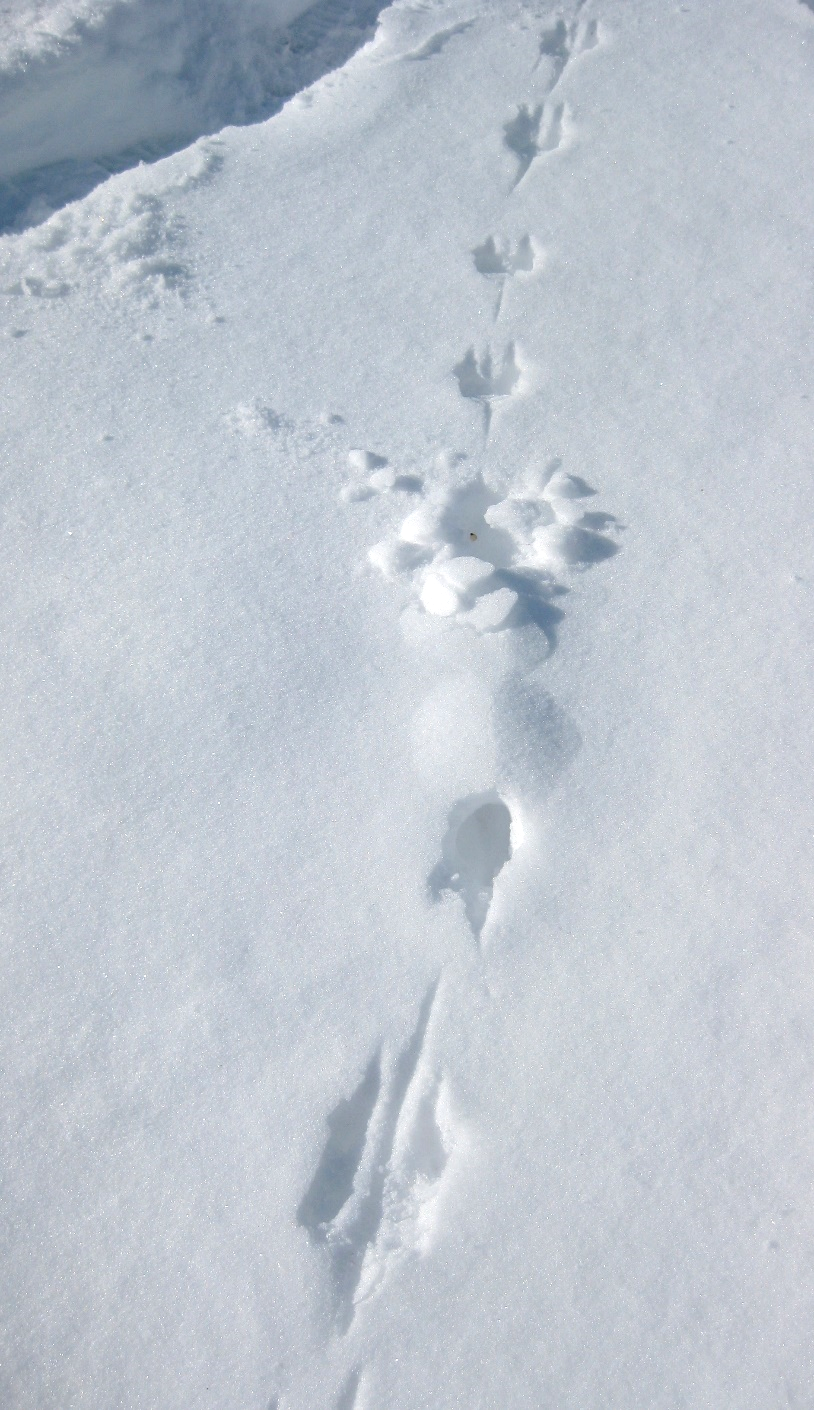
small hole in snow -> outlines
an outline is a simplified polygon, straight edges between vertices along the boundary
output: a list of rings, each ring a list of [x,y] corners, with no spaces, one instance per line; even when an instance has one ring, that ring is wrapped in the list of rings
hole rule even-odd
[[[492,899],[494,880],[512,855],[512,818],[509,808],[495,791],[462,799],[451,811],[447,833],[442,844],[442,859],[429,878],[430,894],[437,900],[445,889],[455,891],[462,897],[467,918],[475,936],[479,937],[487,918]]]

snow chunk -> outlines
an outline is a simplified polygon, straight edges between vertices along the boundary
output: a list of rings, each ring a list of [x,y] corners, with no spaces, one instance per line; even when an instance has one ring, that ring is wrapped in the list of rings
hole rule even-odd
[[[459,556],[438,564],[438,570],[452,587],[462,593],[470,592],[491,577],[494,571],[493,565],[479,558],[470,556]]]
[[[421,589],[420,600],[426,611],[432,615],[441,616],[452,616],[460,609],[460,599],[458,594],[452,586],[447,582],[442,574],[436,571],[431,571],[426,575]]]
[[[425,563],[430,555],[417,545],[397,540],[386,540],[372,547],[368,554],[369,561],[389,580],[393,581],[406,574],[412,572]]]
[[[439,547],[443,540],[441,521],[444,507],[432,504],[423,504],[406,517],[400,529],[400,537],[407,542],[434,548]]]
[[[387,459],[379,454],[366,450],[352,449],[347,456],[349,467],[359,473],[366,473],[380,470],[388,465]]]
[[[536,528],[541,525],[552,523],[555,517],[552,509],[541,500],[508,498],[486,509],[484,518],[491,527],[501,529],[521,541],[528,539]]]
[[[474,606],[464,619],[482,633],[498,630],[505,625],[510,614],[518,600],[517,592],[505,587],[478,598]]]
[[[571,475],[561,470],[557,470],[548,481],[545,491],[546,496],[550,498],[575,499],[591,496],[594,492],[581,477]]]

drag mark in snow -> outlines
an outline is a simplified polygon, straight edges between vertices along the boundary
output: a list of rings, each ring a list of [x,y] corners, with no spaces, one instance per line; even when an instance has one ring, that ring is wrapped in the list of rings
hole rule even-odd
[[[297,1220],[314,1242],[327,1248],[334,1285],[337,1326],[342,1333],[350,1327],[359,1298],[368,1298],[387,1270],[391,1253],[404,1243],[391,1229],[395,1217],[406,1219],[406,1203],[421,1182],[433,1185],[435,1161],[421,1132],[426,1130],[425,1112],[414,1090],[437,989],[437,981],[426,993],[414,1032],[405,1047],[396,1057],[383,1083],[381,1057],[376,1053],[354,1095],[339,1104],[328,1120],[329,1136],[313,1180],[298,1210]],[[413,1241],[414,1251],[422,1251],[418,1234]]]
[[[356,1410],[361,1374],[359,1368],[354,1368],[350,1373],[343,1386],[336,1403],[336,1410]]]
[[[485,277],[495,281],[498,290],[494,316],[496,322],[499,315],[507,280],[517,275],[532,274],[539,266],[540,256],[529,236],[525,235],[516,244],[513,250],[508,242],[496,241],[495,236],[490,236],[479,246],[472,250],[472,255],[476,270]]]
[[[450,1160],[459,1141],[459,1134],[452,1119],[448,1090],[442,1079],[429,1075],[423,1079],[419,1073],[405,1101],[403,1117],[399,1123],[384,1193],[381,1223],[377,1239],[368,1250],[361,1270],[356,1305],[372,1298],[396,1265],[411,1255],[421,1256],[430,1250],[436,1223],[438,1199]]]
[[[370,560],[387,579],[409,585],[423,612],[487,634],[532,623],[544,633],[552,650],[555,643],[554,629],[563,614],[554,603],[568,592],[561,579],[569,570],[584,569],[613,555],[618,546],[601,530],[615,527],[613,515],[586,512],[581,502],[595,493],[580,477],[566,474],[557,458],[537,472],[532,471],[513,489],[502,495],[479,476],[460,486],[423,495],[421,504],[405,518],[397,536],[382,541],[369,552]]]
[[[327,1120],[329,1136],[313,1180],[297,1211],[297,1222],[315,1237],[321,1238],[320,1231],[332,1223],[351,1196],[356,1176],[363,1156],[370,1120],[378,1099],[381,1085],[381,1061],[379,1052],[371,1060],[361,1082],[351,1097],[339,1103]]]
[[[493,790],[489,793],[473,795],[459,801],[450,813],[447,832],[442,843],[442,858],[431,874],[428,882],[431,898],[437,902],[444,891],[457,892],[463,900],[466,917],[475,938],[479,939],[487,919],[492,899],[495,879],[512,855],[512,817],[507,803]]]
[[[451,39],[471,28],[475,21],[462,22],[436,33],[417,49],[405,55],[405,60],[416,61],[425,61],[441,53]]]
[[[567,111],[564,103],[560,103],[550,109],[544,131],[538,149],[540,154],[557,151],[562,144],[564,133],[564,123],[567,117]]]

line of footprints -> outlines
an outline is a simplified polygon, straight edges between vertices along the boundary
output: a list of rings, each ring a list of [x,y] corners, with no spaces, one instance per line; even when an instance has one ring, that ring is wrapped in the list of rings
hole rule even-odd
[[[553,644],[565,571],[598,563],[617,551],[606,531],[616,524],[614,517],[588,507],[596,491],[556,457],[525,474],[506,494],[478,474],[463,483],[453,472],[464,457],[442,452],[429,476],[396,468],[380,453],[354,449],[348,457],[352,477],[341,496],[349,505],[392,493],[404,498],[406,512],[398,531],[371,547],[369,561],[386,579],[405,588],[414,609],[451,629],[460,627],[484,636],[532,624]],[[437,982],[425,996],[414,1032],[400,1053],[375,1052],[354,1092],[328,1116],[328,1137],[315,1173],[298,1209],[298,1222],[327,1257],[333,1286],[335,1324],[340,1335],[348,1331],[358,1307],[372,1298],[405,1255],[421,1255],[429,1247],[443,1177],[465,1142],[444,1081],[427,1057],[427,1036],[436,1000]],[[516,832],[508,803],[495,790],[457,800],[450,812],[439,861],[428,880],[428,894],[436,901],[447,891],[458,895],[477,943],[487,921],[496,877],[510,859]],[[563,145],[572,130],[569,109],[557,92],[571,62],[599,44],[597,21],[584,18],[582,0],[571,23],[556,17],[542,30],[535,66],[545,83],[542,99],[534,108],[522,104],[503,127],[503,144],[516,163],[509,194],[526,180],[535,163]],[[514,341],[498,355],[471,346],[452,370],[460,395],[478,407],[487,441],[495,404],[522,391],[524,368]],[[495,286],[493,321],[498,322],[508,281],[532,276],[542,265],[542,252],[530,234],[512,242],[491,233],[470,252],[476,271]],[[344,1384],[335,1410],[361,1410],[362,1373],[355,1367]],[[469,24],[435,35],[406,59],[429,60]]]

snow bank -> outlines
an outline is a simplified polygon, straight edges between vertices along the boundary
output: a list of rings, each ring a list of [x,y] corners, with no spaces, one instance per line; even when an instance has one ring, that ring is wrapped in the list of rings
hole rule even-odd
[[[106,0],[100,5],[77,2],[30,6],[21,11],[5,10],[0,17],[0,123],[4,136],[0,157],[0,229],[22,228],[46,217],[51,210],[84,194],[111,173],[175,150],[201,135],[268,116],[294,93],[346,59],[372,31],[383,0],[183,0]]]

